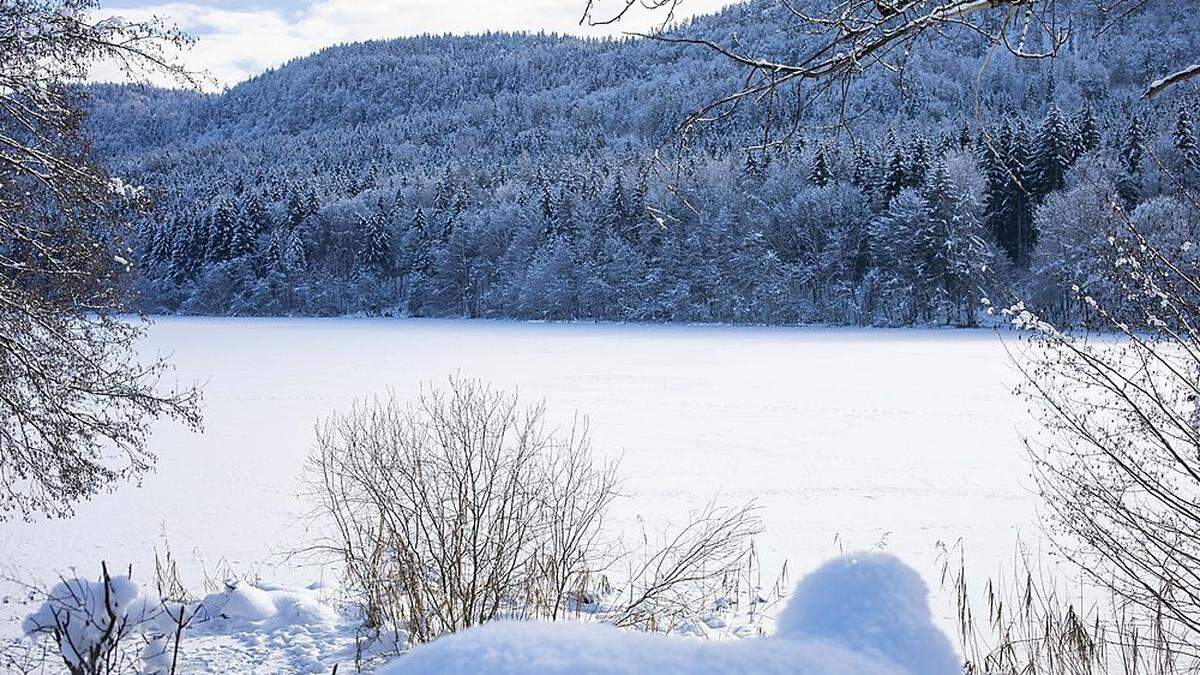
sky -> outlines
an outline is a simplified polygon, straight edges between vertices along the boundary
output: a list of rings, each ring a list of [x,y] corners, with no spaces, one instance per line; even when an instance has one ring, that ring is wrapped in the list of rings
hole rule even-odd
[[[198,40],[183,60],[194,69],[208,71],[216,87],[229,86],[290,60],[339,43],[431,33],[478,33],[488,31],[551,31],[585,35],[611,35],[626,31],[644,31],[665,20],[663,11],[651,12],[639,6],[615,26],[580,26],[580,19],[587,0],[197,0],[170,2],[149,0],[101,0],[101,14],[141,19],[157,16],[171,21]],[[676,15],[680,17],[715,11],[731,0],[684,0]],[[597,16],[618,9],[624,0],[597,0]],[[95,79],[112,79],[102,71]]]

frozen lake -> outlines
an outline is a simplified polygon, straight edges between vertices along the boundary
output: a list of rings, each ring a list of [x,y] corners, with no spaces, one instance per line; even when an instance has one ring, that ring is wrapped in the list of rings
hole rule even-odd
[[[617,509],[623,523],[642,516],[652,527],[715,498],[729,503],[757,500],[767,529],[757,542],[769,577],[786,558],[793,579],[839,551],[880,546],[905,558],[936,584],[937,544],[962,542],[974,570],[988,574],[1012,557],[1017,535],[1036,540],[1035,505],[1017,427],[1027,423],[1026,406],[1010,394],[1017,377],[997,333],[990,331],[645,326],[366,319],[237,319],[171,318],[156,320],[145,349],[173,355],[179,379],[205,381],[205,433],[196,436],[166,424],[155,432],[158,472],[80,507],[76,517],[66,521],[0,524],[0,572],[48,581],[73,567],[93,577],[102,558],[118,568],[133,562],[135,578],[152,576],[153,549],[166,539],[192,582],[219,564],[281,582],[303,583],[331,576],[329,571],[287,563],[280,554],[306,541],[297,480],[318,419],[361,396],[393,390],[402,398],[455,372],[519,391],[526,400],[545,398],[552,419],[568,422],[576,411],[590,416],[594,449],[621,454],[625,499]]]

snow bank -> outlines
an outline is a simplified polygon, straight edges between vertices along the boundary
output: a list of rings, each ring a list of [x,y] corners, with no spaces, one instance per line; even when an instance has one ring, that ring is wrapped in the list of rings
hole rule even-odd
[[[321,602],[314,593],[242,582],[232,585],[229,589],[206,596],[201,602],[199,615],[204,619],[222,625],[224,630],[228,631],[235,628],[265,632],[291,628],[315,628],[335,626],[341,619],[336,611]]]
[[[234,581],[224,589],[188,605],[165,601],[146,594],[125,575],[104,582],[77,578],[65,580],[54,587],[40,607],[22,622],[25,635],[57,644],[66,664],[85,667],[96,660],[130,662],[139,658],[143,674],[169,673],[173,655],[173,638],[181,620],[188,629],[182,643],[189,672],[288,673],[329,673],[330,664],[347,659],[347,647],[354,644],[355,630],[335,610],[322,602],[316,588],[300,590]]]
[[[380,675],[395,675],[482,672],[498,675],[563,675],[659,673],[715,674],[724,673],[811,675],[956,675],[962,671],[947,638],[933,625],[927,604],[927,588],[916,573],[891,555],[855,555],[833,560],[802,581],[781,617],[776,636],[720,643],[625,631],[598,624],[494,623],[443,638],[418,648],[379,671]]]
[[[861,554],[839,558],[826,564],[802,580],[797,586],[778,620],[775,637],[786,639],[829,639],[856,651],[875,655],[902,666],[916,675],[936,675],[961,672],[961,663],[945,634],[934,626],[929,608],[927,587],[918,574],[892,556],[879,554]]]

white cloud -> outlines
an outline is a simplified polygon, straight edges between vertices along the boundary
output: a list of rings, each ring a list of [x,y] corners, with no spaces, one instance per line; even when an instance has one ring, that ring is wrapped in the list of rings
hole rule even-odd
[[[645,31],[665,18],[665,14],[638,8],[618,24],[610,26],[580,26],[579,21],[586,0],[315,0],[301,5],[294,11],[275,9],[229,9],[196,2],[178,2],[123,8],[115,2],[104,6],[104,13],[140,19],[156,16],[168,19],[198,38],[195,46],[183,57],[191,67],[206,70],[221,84],[230,85],[295,58],[338,43],[432,33],[478,33],[488,31],[554,31],[585,35],[611,35],[626,31]],[[681,11],[691,15],[718,9],[731,0],[684,0]],[[619,0],[600,1],[600,11],[615,9]],[[93,75],[98,79],[112,79],[114,74],[102,68]]]

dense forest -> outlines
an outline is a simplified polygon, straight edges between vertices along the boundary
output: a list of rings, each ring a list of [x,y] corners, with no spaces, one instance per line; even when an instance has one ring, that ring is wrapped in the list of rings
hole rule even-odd
[[[1023,60],[967,31],[908,54],[903,76],[872,68],[856,80],[849,110],[838,99],[782,90],[770,111],[749,105],[680,134],[679,125],[690,112],[739,88],[745,73],[712,51],[643,39],[593,40],[547,35],[426,36],[332,47],[215,94],[112,85],[89,88],[93,148],[126,182],[146,188],[157,208],[136,220],[135,281],[141,309],[154,313],[269,315],[403,314],[407,315],[712,322],[971,325],[979,320],[985,297],[1023,298],[1064,322],[1087,322],[1087,306],[1074,300],[1073,284],[1115,301],[1119,292],[1098,272],[1122,213],[1187,257],[1198,211],[1185,189],[1200,180],[1195,93],[1187,89],[1151,103],[1140,98],[1146,84],[1186,58],[1200,19],[1183,3],[1156,3],[1113,24],[1089,2],[1079,1],[1061,11],[1073,39],[1053,59]],[[677,26],[675,32],[748,46],[762,56],[792,57],[805,49],[803,31],[789,29],[790,13],[773,0],[758,0]]]

